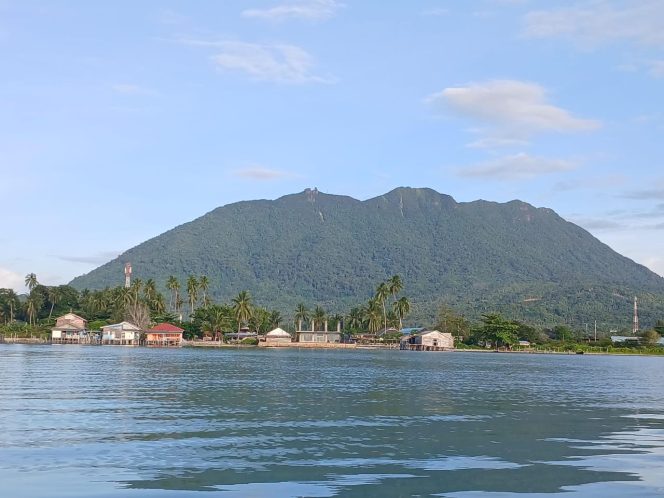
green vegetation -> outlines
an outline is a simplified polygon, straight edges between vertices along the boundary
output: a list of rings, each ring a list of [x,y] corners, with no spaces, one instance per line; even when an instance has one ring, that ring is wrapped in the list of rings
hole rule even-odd
[[[208,282],[197,282],[196,291],[212,301],[228,302],[243,288],[258,302],[265,302],[288,317],[299,302],[312,310],[317,304],[326,309],[345,309],[375,294],[374,284],[397,274],[408,280],[412,322],[433,323],[436,309],[444,302],[470,320],[479,320],[482,315],[497,310],[522,322],[548,328],[564,322],[578,328],[597,319],[601,328],[630,327],[632,296],[639,295],[642,323],[651,327],[664,313],[664,278],[618,254],[579,227],[560,218],[552,211],[517,201],[501,204],[483,201],[456,203],[452,198],[428,189],[399,188],[382,196],[362,202],[348,197],[331,195],[309,190],[272,201],[264,200],[229,204],[128,250],[118,258],[70,282],[75,289],[102,289],[122,284],[124,263],[132,262],[135,277],[154,280],[178,312],[182,311],[181,292],[170,278],[185,281],[190,313],[193,287],[187,279],[191,275],[207,275]],[[378,302],[380,313],[377,328],[384,328],[389,308],[381,291]],[[388,295],[397,287],[388,282]]]

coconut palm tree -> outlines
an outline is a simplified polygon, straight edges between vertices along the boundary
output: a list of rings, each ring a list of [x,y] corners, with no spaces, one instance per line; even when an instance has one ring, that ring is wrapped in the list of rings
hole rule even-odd
[[[376,291],[375,299],[381,304],[383,312],[384,329],[387,330],[387,325],[386,308],[385,303],[387,298],[390,294],[390,289],[387,283],[383,282],[383,283],[379,284]]]
[[[209,305],[208,299],[207,292],[209,288],[209,280],[207,276],[204,275],[199,278],[198,283],[200,289],[203,293],[202,299],[203,307],[205,307]]]
[[[312,315],[312,319],[314,324],[314,328],[317,330],[322,330],[322,327],[327,315],[327,314],[323,308],[317,305],[314,310]]]
[[[363,324],[363,310],[358,307],[353,307],[350,311],[347,317],[347,325],[350,329],[354,329],[356,330],[361,328]]]
[[[403,329],[403,319],[410,311],[410,303],[408,299],[404,296],[399,299],[393,303],[393,309],[399,319],[399,324],[400,330]]]
[[[19,305],[17,294],[11,289],[0,289],[0,295],[5,304],[5,305],[9,307],[9,323],[14,322],[14,312],[18,303]]]
[[[377,331],[380,325],[381,311],[381,302],[376,298],[372,298],[374,299],[370,299],[365,310],[365,320],[368,326],[369,332],[374,333]]]
[[[198,297],[199,284],[197,279],[194,275],[190,275],[187,280],[187,291],[189,299],[190,307],[190,313],[193,315],[195,309],[195,305]]]
[[[60,290],[56,287],[48,287],[47,291],[48,295],[48,299],[51,305],[48,318],[50,321],[54,308],[54,307],[59,300],[60,296]]]
[[[276,310],[273,310],[270,314],[269,322],[271,327],[275,328],[279,327],[280,324],[283,320],[282,316],[280,312]]]
[[[403,281],[399,275],[393,275],[387,282],[390,294],[392,295],[394,301],[397,301],[396,295],[403,289]]]
[[[26,302],[26,309],[29,319],[29,325],[36,325],[36,319],[37,313],[42,304],[39,301],[39,296],[31,295]]]
[[[155,299],[157,292],[155,280],[151,278],[146,281],[144,289],[144,295],[145,299],[148,303],[152,303]]]
[[[302,323],[308,321],[309,317],[309,313],[307,308],[303,303],[299,303],[296,307],[294,318],[295,322],[298,326],[298,330],[301,330],[302,326]]]
[[[203,323],[203,327],[208,329],[212,333],[215,340],[219,339],[223,341],[223,330],[230,328],[230,318],[224,309],[217,306],[214,306],[208,314],[207,318]]]
[[[25,285],[31,293],[33,289],[39,285],[36,274],[34,273],[30,273],[25,276]]]
[[[248,321],[251,317],[252,313],[252,308],[251,297],[248,291],[244,290],[238,294],[238,296],[232,299],[233,307],[233,312],[238,323],[238,333],[240,332],[241,324]]]
[[[176,292],[179,290],[180,286],[179,282],[175,276],[172,275],[168,277],[166,287],[171,293],[169,301],[169,311],[173,311],[173,308],[177,299]]]

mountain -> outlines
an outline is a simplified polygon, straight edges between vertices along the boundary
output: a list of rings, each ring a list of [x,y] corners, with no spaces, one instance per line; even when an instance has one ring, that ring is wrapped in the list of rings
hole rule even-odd
[[[550,209],[538,208],[520,201],[497,203],[480,200],[464,203],[430,189],[398,188],[384,195],[364,201],[310,189],[274,200],[243,201],[223,206],[126,251],[117,258],[70,282],[77,289],[122,285],[124,262],[132,262],[134,278],[153,279],[163,287],[169,274],[179,277],[183,285],[188,274],[209,276],[212,297],[226,301],[246,288],[262,306],[279,309],[288,317],[298,302],[321,305],[331,312],[346,312],[349,306],[365,302],[379,282],[394,274],[402,275],[405,285],[404,292],[414,304],[413,320],[431,320],[442,302],[473,318],[492,310],[542,326],[565,322],[577,326],[595,321],[614,327],[630,327],[633,295],[640,297],[642,324],[664,317],[664,278],[612,250],[578,226],[566,221]]]

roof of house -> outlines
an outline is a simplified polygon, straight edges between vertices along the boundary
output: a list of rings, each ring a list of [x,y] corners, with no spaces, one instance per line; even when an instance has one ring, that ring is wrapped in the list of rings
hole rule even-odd
[[[401,329],[401,333],[405,335],[421,332],[426,330],[426,328],[422,327],[411,327],[409,328],[405,328]]]
[[[610,336],[611,341],[614,342],[637,341],[641,340],[640,339],[640,338],[635,336]]]
[[[291,336],[289,333],[284,330],[280,328],[277,328],[267,333],[266,336],[271,337],[286,337],[290,338]]]
[[[167,323],[161,323],[148,330],[148,332],[166,332],[179,333],[184,332],[184,329],[182,329],[171,324]]]
[[[115,324],[106,325],[101,328],[104,329],[112,329],[133,330],[137,331],[141,329],[137,326],[129,322],[125,321]]]

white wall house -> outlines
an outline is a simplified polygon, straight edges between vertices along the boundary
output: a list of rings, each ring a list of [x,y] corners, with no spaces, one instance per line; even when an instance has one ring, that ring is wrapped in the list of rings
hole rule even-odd
[[[141,331],[139,327],[126,321],[125,321],[120,323],[109,325],[102,327],[102,344],[129,345],[139,345]]]

